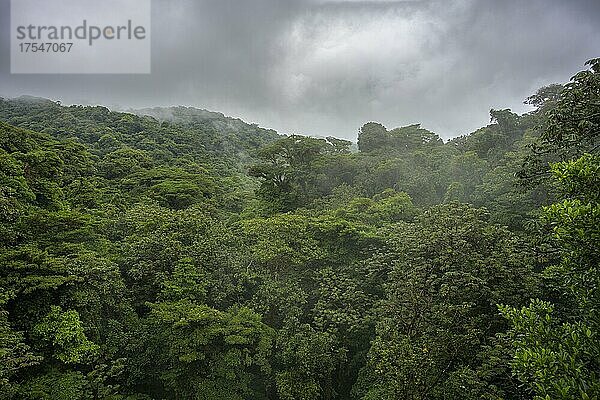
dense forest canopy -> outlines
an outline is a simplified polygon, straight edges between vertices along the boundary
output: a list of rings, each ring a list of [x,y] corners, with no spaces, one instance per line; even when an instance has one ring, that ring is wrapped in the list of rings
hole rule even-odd
[[[598,399],[600,395],[600,253],[600,59],[594,59],[568,83],[545,86],[526,100],[535,110],[520,116],[508,109],[490,110],[490,124],[472,133],[447,141],[417,124],[392,129],[368,121],[358,133],[358,151],[353,151],[351,142],[331,137],[286,136],[212,112],[183,107],[146,109],[124,114],[101,107],[67,106],[39,98],[0,99],[0,399],[215,399],[327,400],[340,399]]]

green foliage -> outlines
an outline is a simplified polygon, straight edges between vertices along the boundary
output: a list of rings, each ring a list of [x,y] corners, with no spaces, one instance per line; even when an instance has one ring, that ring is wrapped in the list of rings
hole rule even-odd
[[[543,109],[551,109],[559,98],[560,98],[560,94],[565,87],[561,84],[550,84],[552,85],[545,86],[537,90],[535,94],[530,96],[525,100],[524,104],[529,104],[537,108],[537,111],[543,111]]]
[[[526,161],[526,166],[520,174],[526,181],[538,182],[540,177],[548,178],[548,163],[567,161],[578,157],[585,153],[598,154],[598,135],[600,124],[600,59],[592,59],[585,63],[590,68],[574,75],[569,83],[551,97],[548,107],[544,107],[540,111],[547,117],[540,123],[540,141],[531,145],[532,151]]]
[[[327,140],[293,135],[281,139],[260,150],[259,156],[263,163],[254,165],[249,170],[249,175],[264,179],[258,192],[262,199],[271,204],[275,211],[288,211],[306,204],[320,194],[318,190],[313,183],[319,170],[319,162],[329,155],[340,153],[340,144],[335,141],[335,146]]]
[[[335,348],[335,337],[329,333],[315,331],[306,325],[301,325],[295,330],[283,330],[278,341],[278,352],[276,356],[278,363],[278,371],[275,375],[277,392],[280,399],[290,400],[301,399],[308,400],[332,397],[332,375],[338,362],[343,359],[344,354]]]
[[[378,149],[384,148],[389,145],[389,136],[387,130],[383,125],[374,122],[370,122],[362,126],[358,138],[358,147],[360,151],[367,152],[372,151]]]
[[[495,302],[502,300],[518,303],[536,288],[530,264],[531,256],[522,250],[518,239],[503,229],[486,223],[484,211],[454,204],[434,208],[424,214],[419,224],[398,226],[388,232],[394,260],[388,273],[389,279],[385,286],[386,298],[382,305],[381,314],[377,316],[377,334],[369,352],[367,363],[355,388],[356,397],[363,399],[424,398],[444,398],[448,379],[457,379],[453,372],[466,368],[477,368],[477,359],[473,357],[484,350],[484,346],[503,326],[496,313]]]
[[[593,327],[586,326],[583,322],[567,323],[559,323],[553,315],[553,306],[547,302],[535,300],[527,307],[520,308],[500,307],[503,314],[513,325],[509,337],[515,349],[512,365],[518,378],[528,386],[535,394],[535,399],[589,399],[596,398],[600,392],[600,383],[596,367],[600,354],[600,347]]]
[[[394,129],[389,132],[383,125],[373,122],[369,122],[362,127],[358,136],[358,147],[362,152],[385,151],[395,151],[404,152],[414,150],[419,148],[442,145],[443,141],[434,133],[420,127],[420,124],[416,124]]]
[[[6,311],[0,312],[0,396],[7,399],[12,397],[17,388],[13,381],[13,377],[21,370],[39,363],[42,358],[33,354],[28,345],[24,343],[24,337],[22,332],[15,332],[11,327],[8,321]]]
[[[33,334],[38,337],[40,342],[49,345],[52,349],[52,355],[58,360],[64,363],[69,364],[86,363],[91,361],[97,354],[99,347],[95,344],[87,339],[77,311],[72,310],[64,311],[58,306],[52,306],[50,312],[33,328]]]
[[[446,142],[417,124],[391,129],[372,121],[360,128],[357,152],[348,140],[285,135],[209,111],[180,107],[139,110],[136,114],[113,112],[104,107],[68,106],[37,98],[0,99],[0,397],[8,399],[266,399],[270,400],[401,399],[593,399],[599,397],[599,252],[598,59],[568,84],[546,86],[525,101],[535,109],[520,116],[508,109],[490,110],[490,125]],[[536,179],[551,174],[555,180]]]
[[[554,302],[535,300],[529,306],[521,309],[504,306],[500,309],[513,326],[508,333],[514,350],[512,365],[514,373],[535,395],[535,399],[591,399],[600,397],[600,387],[598,373],[600,369],[600,345],[597,336],[600,325],[599,311],[600,297],[598,289],[600,280],[598,244],[600,240],[600,205],[599,201],[600,161],[597,154],[584,153],[596,140],[594,121],[598,95],[598,60],[591,60],[591,70],[578,73],[561,92],[554,109],[550,113],[548,126],[537,149],[540,153],[552,154],[565,161],[552,164],[550,170],[557,181],[563,200],[543,208],[543,219],[551,231],[551,243],[558,255],[556,263],[545,268],[547,294]]]
[[[376,226],[385,223],[404,221],[409,221],[417,214],[417,210],[414,206],[410,197],[405,193],[397,193],[392,189],[388,189],[383,192],[373,197],[373,199],[356,197],[351,200],[348,204],[335,210],[333,214],[337,217],[352,221],[358,221]]]
[[[87,386],[87,382],[84,375],[79,372],[61,372],[58,370],[52,370],[49,373],[33,378],[19,394],[19,398],[27,399],[60,400],[69,400],[73,399],[82,400],[90,398],[91,394]]]
[[[550,112],[546,129],[542,135],[541,146],[536,150],[548,152],[560,152],[563,160],[569,158],[572,154],[582,153],[591,149],[597,149],[596,144],[598,136],[600,120],[600,59],[592,59],[585,63],[591,68],[577,73],[560,93],[556,108]]]
[[[172,393],[178,398],[221,399],[261,398],[261,388],[255,385],[261,375],[269,372],[270,368],[268,360],[271,350],[273,335],[272,329],[263,324],[259,315],[246,308],[232,309],[226,312],[218,311],[207,306],[195,304],[186,300],[175,302],[168,302],[153,304],[142,338],[147,338],[150,342],[139,342],[139,353],[134,359],[134,363],[140,362],[144,365],[150,362],[155,366],[146,373],[147,379],[159,379],[163,384],[166,391]]]

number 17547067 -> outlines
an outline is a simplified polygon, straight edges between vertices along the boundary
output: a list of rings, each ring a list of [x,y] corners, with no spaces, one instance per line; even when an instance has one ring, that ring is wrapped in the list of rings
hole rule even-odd
[[[21,53],[33,52],[31,53],[42,52],[66,53],[70,52],[73,45],[73,43],[42,42],[41,43],[33,42],[25,42],[19,44],[19,48]]]

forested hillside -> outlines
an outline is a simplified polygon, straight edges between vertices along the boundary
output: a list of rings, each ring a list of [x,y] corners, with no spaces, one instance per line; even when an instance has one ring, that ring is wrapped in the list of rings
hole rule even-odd
[[[535,110],[520,116],[507,109],[490,111],[490,125],[447,142],[418,124],[395,128],[369,121],[358,132],[358,152],[351,152],[349,140],[284,135],[216,113],[184,107],[146,109],[131,113],[115,112],[103,107],[66,106],[39,98],[0,99],[0,399],[267,399],[271,400],[514,399],[598,399],[600,395],[600,270],[600,59],[595,59],[568,83],[544,87],[526,100]]]

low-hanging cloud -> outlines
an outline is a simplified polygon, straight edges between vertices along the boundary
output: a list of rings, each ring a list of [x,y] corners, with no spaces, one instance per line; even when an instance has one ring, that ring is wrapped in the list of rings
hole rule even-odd
[[[390,127],[419,122],[446,138],[470,132],[488,121],[488,109],[509,107],[520,112],[527,111],[522,100],[542,85],[566,80],[581,68],[585,60],[600,55],[600,4],[592,0],[561,2],[557,0],[516,1],[458,0],[437,1],[293,0],[154,0],[153,5],[152,36],[152,75],[11,75],[8,57],[8,0],[0,0],[1,35],[0,96],[29,94],[53,98],[68,103],[90,103],[132,107],[190,105],[219,111],[284,132],[355,138],[358,128],[366,121],[379,121]]]

